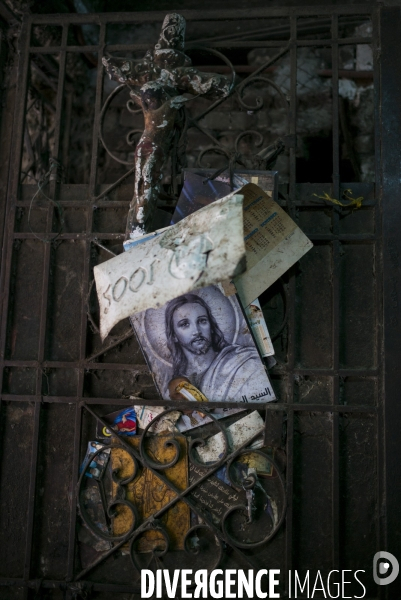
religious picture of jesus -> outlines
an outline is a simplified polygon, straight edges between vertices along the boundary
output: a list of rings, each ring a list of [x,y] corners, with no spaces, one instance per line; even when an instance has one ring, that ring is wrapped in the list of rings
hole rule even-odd
[[[266,370],[249,330],[237,300],[235,296],[225,297],[220,286],[210,286],[175,298],[159,309],[149,309],[131,318],[139,339],[146,355],[156,383],[164,400],[177,399],[179,396],[173,394],[173,389],[180,389],[185,382],[200,392],[203,400],[221,402],[268,402],[275,398]]]

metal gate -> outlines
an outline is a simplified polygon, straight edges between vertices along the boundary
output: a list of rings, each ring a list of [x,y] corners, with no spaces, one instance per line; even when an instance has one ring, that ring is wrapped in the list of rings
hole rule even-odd
[[[181,11],[188,24],[187,44],[197,64],[223,73],[225,64],[216,50],[228,58],[241,78],[237,93],[220,103],[194,102],[187,144],[189,167],[199,158],[205,166],[214,147],[214,165],[220,166],[236,152],[251,153],[281,135],[287,148],[280,160],[279,202],[312,240],[315,247],[262,297],[265,316],[275,338],[277,365],[269,372],[279,402],[264,406],[266,446],[271,447],[286,484],[281,503],[284,521],[265,545],[243,549],[224,531],[211,528],[224,568],[280,568],[282,572],[337,569],[366,570],[367,598],[400,597],[400,584],[396,582],[387,588],[375,586],[371,576],[373,554],[384,549],[397,554],[401,547],[397,493],[400,487],[398,426],[400,414],[398,399],[400,319],[397,300],[400,290],[399,181],[400,9],[348,6],[214,11]],[[2,434],[0,582],[2,598],[131,597],[139,592],[138,575],[121,539],[99,554],[83,556],[78,537],[77,482],[87,443],[95,435],[96,422],[109,412],[132,404],[129,395],[140,396],[147,405],[159,405],[152,380],[128,322],[120,325],[102,346],[98,332],[92,280],[93,266],[117,250],[123,239],[132,186],[132,146],[142,122],[116,94],[106,112],[101,109],[112,90],[105,80],[101,60],[106,51],[141,56],[155,40],[164,12],[84,15],[30,15],[24,20],[18,42],[19,61],[12,74],[3,112],[2,187],[6,199],[1,281],[1,430]],[[370,158],[355,146],[362,93],[356,82],[362,79],[373,95],[372,113],[364,116],[365,127],[372,126]],[[156,564],[179,566],[194,559],[189,549],[154,559]],[[361,46],[372,48],[373,68],[356,69],[355,57]],[[350,211],[323,198],[337,199],[362,198],[361,208]],[[323,114],[319,102],[329,106],[330,118],[315,135],[312,120]],[[164,182],[171,198],[177,190],[177,178],[166,173]],[[266,96],[266,78],[276,83],[276,92]],[[181,497],[195,511],[185,490]],[[161,206],[166,210],[173,204],[168,198]],[[283,578],[282,597],[289,591]],[[302,155],[299,143],[308,145]]]

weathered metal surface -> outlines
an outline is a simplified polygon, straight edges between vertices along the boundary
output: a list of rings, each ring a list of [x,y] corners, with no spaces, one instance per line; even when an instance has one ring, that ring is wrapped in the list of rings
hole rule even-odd
[[[398,199],[400,195],[400,171],[401,129],[399,120],[394,112],[401,89],[400,69],[401,65],[401,53],[399,45],[396,41],[401,27],[401,11],[399,7],[383,9],[380,23],[382,39],[387,41],[388,45],[382,55],[380,113],[381,125],[377,133],[381,138],[382,158],[380,175],[383,179],[383,219],[382,223],[384,240],[383,246],[384,326],[384,347],[385,357],[383,382],[384,386],[384,397],[385,457],[388,473],[382,499],[387,511],[385,535],[385,550],[399,557],[399,550],[401,546],[401,533],[399,525],[401,517],[400,506],[401,484],[400,457],[400,440],[398,428],[401,418],[399,395],[400,384],[399,380],[401,321],[401,247],[399,231],[399,223],[401,218],[400,205]],[[401,596],[401,579],[399,576],[394,582],[388,585],[389,599]]]
[[[124,238],[125,219],[134,186],[125,177],[107,196],[97,197],[124,174],[120,171],[108,179],[101,178],[109,167],[98,139],[104,82],[101,62],[110,26],[162,23],[165,13],[132,13],[28,15],[18,46],[20,57],[15,102],[13,84],[5,92],[8,108],[3,117],[11,127],[11,106],[15,108],[11,152],[6,148],[12,134],[4,132],[2,165],[9,173],[6,222],[4,233],[1,291],[2,447],[0,524],[4,541],[0,549],[0,582],[6,596],[22,596],[94,594],[100,598],[141,593],[119,552],[98,562],[96,571],[87,571],[77,561],[75,488],[78,469],[96,419],[86,408],[95,407],[100,416],[134,403],[126,396],[142,394],[145,405],[161,404],[132,334],[122,327],[104,346],[86,312],[97,323],[96,303],[86,301],[94,264],[109,257],[97,242],[114,251]],[[392,399],[382,420],[383,403],[381,346],[382,308],[380,177],[375,183],[340,180],[342,135],[339,125],[338,81],[343,75],[339,58],[344,47],[373,42],[377,167],[381,148],[379,110],[384,123],[397,122],[397,70],[393,64],[383,72],[386,89],[380,103],[379,56],[397,62],[398,19],[391,11],[380,32],[378,16],[368,5],[311,6],[187,12],[183,15],[195,30],[202,19],[219,28],[210,44],[226,53],[233,63],[246,62],[246,54],[252,50],[280,49],[291,39],[287,66],[290,134],[313,127],[312,120],[305,122],[297,87],[297,61],[305,48],[328,53],[333,89],[329,128],[333,133],[333,146],[321,153],[327,183],[307,183],[299,164],[299,148],[287,150],[289,180],[280,185],[280,203],[316,245],[289,274],[268,291],[262,306],[274,340],[278,364],[271,374],[279,404],[263,406],[267,436],[272,417],[278,414],[286,426],[281,436],[281,425],[275,428],[274,442],[282,458],[286,452],[286,490],[290,501],[284,526],[276,537],[253,553],[251,568],[266,568],[266,564],[281,568],[363,568],[371,574],[373,552],[397,541],[397,477],[387,477],[383,451],[384,423],[387,427],[388,457],[396,473],[397,418]],[[91,72],[93,100],[90,105],[90,127],[80,154],[87,180],[46,190],[66,212],[66,228],[50,249],[34,238],[27,225],[27,213],[37,185],[19,185],[19,162],[25,129],[26,91],[35,84],[29,73],[29,58],[52,55],[78,57],[86,52],[98,57],[98,73]],[[30,47],[32,25],[58,27],[96,23],[99,28],[97,41],[84,46],[62,43]],[[329,192],[336,198],[347,187],[367,199],[363,209],[347,216],[318,203],[311,194]],[[265,109],[253,116],[229,106],[225,114],[216,107],[207,112],[218,126],[217,146],[231,125],[245,131],[247,121],[265,117]],[[56,237],[59,223],[55,204],[33,207],[32,229],[43,239]],[[387,361],[396,360],[397,329],[392,325],[392,291],[386,282]],[[355,35],[345,24],[365,21],[368,13],[374,16],[372,39]],[[109,44],[109,52],[145,51],[150,45],[136,40]],[[236,550],[220,554],[223,567],[238,568],[244,559]],[[398,368],[391,368],[386,375],[386,392],[396,399]],[[389,204],[385,221],[397,228],[397,213]],[[170,561],[172,568],[188,559],[184,551]],[[394,200],[398,197],[386,176],[383,187]],[[241,26],[256,18],[248,38]],[[377,588],[368,582],[369,598],[378,598]],[[40,90],[53,99],[55,93],[42,82]],[[60,118],[64,129],[69,127],[63,111]],[[57,147],[51,147],[52,156],[59,159]],[[384,263],[392,277],[391,259]],[[66,76],[61,59],[59,78]],[[319,101],[321,88],[310,96]],[[62,139],[66,154],[72,149]],[[76,285],[70,274],[79,274]]]
[[[242,195],[233,195],[199,211],[150,240],[138,245],[121,255],[95,267],[94,271],[100,308],[100,330],[103,341],[114,325],[124,318],[148,309],[161,307],[169,300],[198,288],[204,287],[235,276],[245,269],[245,249],[243,240]]]

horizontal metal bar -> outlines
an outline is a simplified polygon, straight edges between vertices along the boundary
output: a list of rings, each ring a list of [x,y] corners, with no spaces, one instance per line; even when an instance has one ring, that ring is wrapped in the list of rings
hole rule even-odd
[[[34,403],[38,402],[45,403],[76,404],[78,402],[82,401],[82,398],[77,398],[77,396],[55,396],[33,395],[1,394],[0,398],[3,401],[11,402],[9,401],[22,402],[30,402]]]
[[[236,48],[270,48],[281,47],[288,43],[288,39],[284,40],[264,40],[266,41],[254,40],[240,41],[232,40],[217,42],[210,42],[204,45],[207,47],[219,49]],[[331,38],[315,39],[299,39],[291,41],[291,46],[300,47],[306,47],[310,46],[315,47],[330,47],[334,45],[349,45],[368,44],[373,41],[369,38],[353,37],[355,38],[341,38],[335,39]],[[190,49],[192,47],[189,41],[186,48]]]
[[[87,200],[57,200],[58,204],[64,208],[74,208],[91,209],[93,210],[105,208],[122,208],[126,209],[130,205],[130,200],[96,200],[96,198],[92,198]],[[292,202],[292,206],[299,208],[310,208],[319,211],[327,210],[329,205],[317,203],[313,200],[297,200]],[[366,200],[360,210],[376,207],[377,202],[374,200]],[[31,204],[31,201],[25,200],[17,200],[17,208],[29,208]],[[287,202],[278,198],[277,203],[281,206],[285,208],[287,207]],[[34,210],[46,210],[47,206],[35,206]],[[159,205],[164,208],[167,205],[162,203]]]
[[[28,232],[15,232],[13,235],[14,239],[19,239],[24,240],[31,239],[43,241],[37,238],[42,236],[46,239],[50,239],[57,238],[57,240],[78,240],[91,241],[96,239],[107,240],[124,240],[125,238],[124,233],[104,233],[100,232],[84,233],[50,233],[38,231],[34,233]],[[322,234],[310,233],[306,230],[303,232],[313,241],[329,242],[335,240],[346,242],[367,242],[371,243],[377,240],[376,234],[341,234],[337,235],[331,234]]]
[[[47,360],[42,362],[36,361],[24,361],[6,360],[2,362],[4,367],[33,368],[40,368],[55,369],[59,368],[70,369],[76,369],[83,368],[86,370],[125,370],[134,371],[142,373],[149,373],[149,369],[146,364],[103,363],[96,363],[84,361],[74,361],[70,362],[64,361],[49,361]]]
[[[54,54],[58,53],[62,51],[68,52],[81,53],[90,52],[97,53],[99,50],[99,46],[94,45],[86,46],[77,46],[73,45],[69,46],[40,46],[39,47],[33,46],[30,47],[29,52],[35,54]]]
[[[13,587],[15,588],[22,587],[36,590],[39,593],[40,588],[49,589],[68,590],[75,591],[77,584],[63,580],[31,579],[4,577],[0,577],[0,587]],[[79,583],[85,587],[85,583],[92,590],[102,592],[100,591],[120,592],[140,594],[140,585],[130,584],[123,585],[121,584],[96,583],[92,581],[81,581]]]
[[[103,240],[124,240],[126,236],[122,233],[95,233],[97,232],[89,233],[59,233],[55,232],[51,233],[45,232],[38,232],[34,233],[28,232],[15,232],[13,235],[14,239],[38,239],[38,235],[43,235],[46,239],[50,239],[57,238],[57,240],[76,240],[91,241],[96,238],[99,238]]]
[[[248,9],[214,10],[180,10],[180,14],[188,21],[198,21],[219,20],[226,21],[239,19],[244,21],[263,18],[286,17],[290,15],[299,16],[320,16],[333,14],[348,15],[358,15],[369,16],[376,5],[372,4],[365,5],[361,4],[349,5],[330,5],[287,7],[252,8],[252,12]],[[166,11],[139,12],[93,13],[78,14],[74,13],[64,14],[33,14],[28,17],[32,24],[62,24],[66,22],[86,24],[93,23],[99,24],[104,23],[108,24],[145,23],[164,20]]]
[[[27,587],[34,590],[47,589],[69,590],[76,591],[76,584],[63,581],[40,579],[25,580],[21,578],[0,578],[0,586],[9,587]],[[100,583],[93,582],[92,580],[80,580],[79,584],[82,584],[83,588],[95,592],[109,592],[131,594],[141,594],[141,586],[133,584],[122,584]],[[309,600],[311,596],[301,596],[297,595],[298,600]],[[377,597],[365,597],[365,600],[377,600]],[[187,589],[191,589],[189,585]]]
[[[294,374],[295,375],[318,377],[322,376],[333,377],[337,376],[344,377],[375,377],[379,375],[379,372],[377,368],[367,369],[351,369],[341,368],[337,369],[301,368],[296,368],[290,369],[285,365],[277,365],[269,371],[269,375],[275,375],[273,376],[281,375],[286,376]]]
[[[2,394],[0,397],[1,401],[28,402],[34,402],[69,404],[75,404],[79,401],[85,405],[125,405],[129,406],[134,403],[143,405],[156,406],[170,406],[178,409],[188,409],[188,401],[184,402],[173,402],[160,399],[145,399],[135,397],[131,399],[123,398],[112,398],[61,396],[43,396]],[[324,413],[328,412],[349,413],[362,413],[377,414],[377,406],[355,405],[304,404],[300,403],[290,404],[277,403],[273,402],[265,404],[260,403],[216,402],[208,402],[208,408],[238,408],[290,412],[288,411],[301,412],[313,412]]]
[[[250,40],[241,41],[232,40],[222,41],[215,41],[205,42],[205,47],[220,48],[275,47],[279,47],[288,42],[288,39],[278,40]],[[292,45],[301,47],[310,46],[330,46],[334,44],[346,45],[370,44],[374,41],[370,38],[355,37],[353,38],[342,38],[334,39],[330,38],[318,39],[298,39],[292,42]],[[100,51],[100,46],[58,46],[30,47],[30,53],[35,54],[57,54],[62,51],[74,53],[82,53],[89,52],[96,53]],[[149,48],[149,44],[144,44],[115,44],[107,45],[108,52],[129,51],[145,51]],[[191,50],[191,42],[187,42],[187,49]],[[339,71],[339,76],[347,76],[346,72],[342,75],[343,71]]]
[[[304,233],[313,241],[332,241],[336,240],[340,241],[359,242],[361,241],[366,242],[373,242],[377,240],[377,236],[373,234],[364,233],[352,234],[337,234],[339,235],[331,234],[325,234],[309,233],[305,228]]]
[[[42,362],[38,361],[20,360],[8,360],[0,361],[0,365],[11,368],[39,368],[56,369],[60,368],[67,369],[78,369],[82,368],[86,370],[122,370],[135,371],[139,373],[150,373],[148,366],[145,364],[89,362],[89,358],[82,361],[55,361],[47,360]],[[269,375],[280,376],[286,376],[289,374],[318,377],[321,376],[333,377],[337,375],[341,377],[375,377],[379,375],[379,370],[376,368],[369,369],[363,368],[341,368],[337,369],[305,368],[300,368],[288,369],[287,364],[278,364],[269,371]],[[106,348],[102,351],[106,352],[109,348]]]
[[[126,209],[130,204],[130,200],[121,200],[117,201],[109,200],[103,200],[89,199],[85,201],[83,200],[57,200],[58,204],[64,208],[74,208],[91,209],[93,210],[97,208],[122,208]],[[23,208],[29,208],[31,204],[31,201],[24,200],[18,202],[17,206]],[[35,206],[34,208],[38,210],[45,210],[48,208],[45,206]]]

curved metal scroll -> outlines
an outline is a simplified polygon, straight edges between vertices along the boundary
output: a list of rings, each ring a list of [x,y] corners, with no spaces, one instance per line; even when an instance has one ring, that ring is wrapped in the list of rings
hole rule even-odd
[[[283,504],[281,508],[280,515],[276,524],[273,522],[272,530],[265,536],[259,540],[251,542],[245,542],[234,538],[230,533],[228,529],[228,518],[238,511],[242,513],[247,511],[246,505],[238,505],[231,508],[224,515],[222,521],[222,529],[228,542],[232,545],[238,548],[249,549],[255,548],[265,544],[272,539],[280,528],[284,520],[286,512],[286,500],[285,483],[282,475],[276,463],[266,454],[260,450],[244,449],[235,455],[227,464],[227,476],[232,486],[240,492],[241,486],[234,482],[230,473],[230,469],[235,461],[241,456],[252,453],[261,456],[271,464],[272,468],[276,471],[282,494]],[[242,489],[255,491],[257,481],[256,476],[252,475],[243,481]]]
[[[112,152],[108,147],[104,139],[103,132],[103,128],[105,115],[109,107],[112,100],[124,89],[126,89],[126,84],[121,84],[114,89],[108,97],[103,106],[101,112],[100,117],[99,134],[99,138],[107,154],[117,162],[121,164],[128,165],[132,165],[132,161],[126,161],[121,159],[114,154]],[[142,109],[138,109],[136,112],[132,107],[133,103],[131,99],[127,101],[127,106],[128,110],[132,113],[137,113],[142,112]],[[127,141],[131,135],[138,132],[143,133],[139,130],[135,129],[127,134]],[[127,142],[131,145],[131,142]]]
[[[167,415],[178,408],[171,408],[158,415],[148,426],[142,436],[140,447],[140,453],[116,432],[112,430],[112,435],[120,440],[120,447],[131,456],[134,466],[133,472],[129,477],[119,478],[117,469],[111,475],[118,487],[116,497],[107,507],[107,514],[111,519],[118,505],[126,506],[133,513],[133,521],[128,531],[121,535],[115,536],[103,532],[92,522],[83,502],[82,489],[86,471],[95,456],[105,449],[100,449],[87,460],[78,482],[78,504],[83,520],[96,537],[114,543],[114,547],[82,571],[82,576],[119,548],[126,542],[130,542],[130,556],[135,569],[140,571],[141,567],[139,553],[146,560],[154,561],[159,569],[159,561],[170,549],[170,538],[160,518],[178,502],[184,502],[194,514],[200,518],[200,523],[189,529],[184,538],[184,552],[193,559],[212,558],[212,566],[208,565],[208,569],[215,569],[220,562],[225,544],[229,546],[253,567],[252,559],[242,551],[251,550],[269,542],[277,532],[284,521],[286,509],[286,497],[284,480],[276,463],[264,452],[247,447],[260,432],[258,432],[238,450],[230,454],[228,440],[225,428],[203,405],[201,410],[208,415],[223,435],[224,451],[217,461],[211,464],[203,464],[196,455],[196,448],[205,441],[199,438],[191,440],[188,450],[189,462],[204,469],[204,474],[198,480],[188,485],[184,491],[179,489],[163,474],[166,469],[176,464],[180,452],[179,445],[172,443],[176,450],[174,458],[166,464],[156,461],[147,455],[145,438],[150,434],[150,428]],[[275,507],[279,507],[279,516],[271,517],[272,525],[267,534],[254,541],[249,541],[248,529],[249,523],[244,522],[243,516],[247,509],[246,505],[240,504],[229,508],[221,518],[219,526],[191,493],[225,464],[227,467],[227,476],[234,490],[255,490],[259,484],[257,478],[249,474],[241,480],[235,480],[231,471],[235,461],[247,454],[255,454],[263,457],[271,466],[277,476],[271,481],[278,482],[281,491],[280,498],[274,496]],[[173,492],[172,498],[158,511],[140,524],[135,507],[125,498],[125,487],[138,476],[139,465],[150,470],[154,474]],[[151,551],[139,552],[140,539],[150,531],[156,531],[160,534],[154,541],[156,545]],[[230,523],[241,518],[242,540],[231,533]],[[84,408],[105,426],[108,424],[86,404]],[[258,523],[253,523],[253,534],[258,531]],[[260,492],[269,498],[266,490]],[[269,518],[263,511],[263,518]]]
[[[106,541],[113,542],[118,542],[128,540],[136,527],[138,527],[139,521],[139,517],[138,512],[135,506],[125,498],[125,487],[135,479],[138,473],[139,467],[135,456],[125,448],[133,462],[134,466],[133,474],[127,478],[121,479],[117,477],[118,473],[118,469],[114,470],[112,474],[112,479],[117,485],[118,493],[117,491],[116,499],[109,503],[107,507],[105,505],[105,515],[108,519],[112,519],[116,514],[116,508],[123,505],[129,509],[133,517],[132,524],[128,531],[120,535],[115,535],[107,534],[98,528],[93,521],[85,506],[83,495],[83,484],[86,480],[86,472],[91,463],[97,455],[105,450],[102,447],[90,456],[84,465],[78,482],[77,489],[78,506],[82,519],[93,534],[98,537]],[[99,489],[103,502],[105,497],[104,490]],[[103,484],[103,480],[97,481],[100,489]]]

